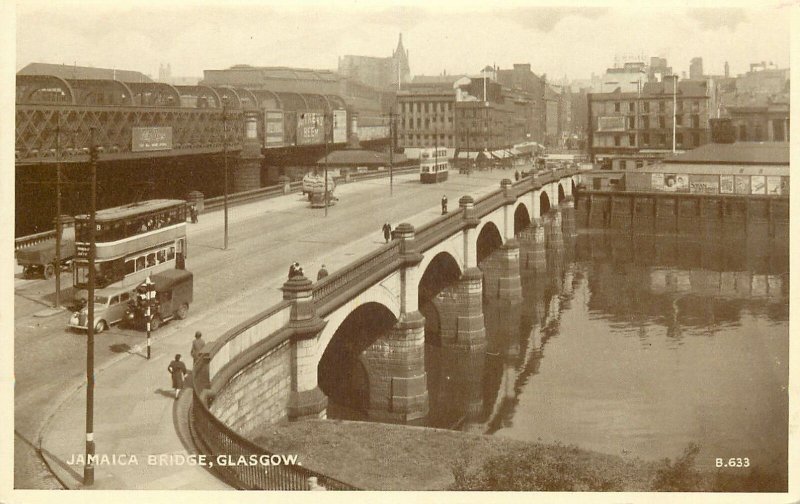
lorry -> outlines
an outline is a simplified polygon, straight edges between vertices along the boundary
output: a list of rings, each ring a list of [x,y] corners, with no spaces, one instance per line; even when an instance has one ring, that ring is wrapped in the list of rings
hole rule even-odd
[[[151,324],[151,330],[155,331],[164,323],[174,318],[185,319],[188,313],[189,304],[193,301],[193,274],[187,270],[179,269],[171,269],[154,274],[149,277],[152,283],[152,295],[150,308]],[[137,296],[129,301],[128,308],[125,315],[127,323],[135,327],[145,327],[147,319],[147,290],[146,283],[142,283],[136,289]]]
[[[326,191],[325,174],[315,170],[305,175],[302,182],[302,191],[304,195],[308,195],[312,208],[321,208],[326,206],[326,198],[328,207],[334,204],[338,199],[333,195],[336,184],[333,177],[329,172],[327,175],[327,196]]]
[[[56,241],[54,237],[37,244],[17,250],[15,254],[18,264],[23,267],[23,278],[32,278],[37,276],[49,279],[55,275],[57,266],[61,271],[70,269],[75,253],[75,235],[74,220],[64,220],[62,226],[62,237],[60,245],[60,264],[56,266]]]

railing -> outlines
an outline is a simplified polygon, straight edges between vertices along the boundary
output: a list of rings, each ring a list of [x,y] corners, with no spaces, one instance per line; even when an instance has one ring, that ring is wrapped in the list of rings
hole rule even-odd
[[[356,490],[353,486],[300,466],[292,465],[271,465],[267,467],[256,465],[223,465],[215,464],[213,468],[222,478],[238,488],[277,490],[306,490],[308,477],[316,477],[320,484],[330,490]],[[373,277],[393,267],[395,262],[399,262],[401,242],[397,239],[362,258],[352,262],[314,285],[312,292],[318,315],[323,316],[335,308],[332,304],[339,294],[347,291],[356,292]],[[202,451],[209,454],[222,454],[233,457],[272,456],[271,452],[238,434],[215,416],[206,405],[199,391],[204,384],[195,384],[191,414],[193,433]],[[247,352],[240,340],[249,330],[270,319],[286,308],[285,301],[264,311],[233,328],[209,346],[209,360],[198,364],[195,376],[217,376],[221,367],[229,366],[236,357]],[[458,229],[463,223],[463,213],[452,212],[418,228],[416,235],[421,244],[435,241],[437,237],[448,236],[450,229]],[[564,176],[571,175],[574,171],[566,171],[518,182],[511,188],[518,195]],[[497,190],[479,199],[475,205],[477,217],[481,216],[481,211],[490,212],[505,199],[502,190]],[[268,342],[270,349],[286,342],[285,338],[275,338],[274,342]],[[224,384],[230,376],[230,369],[221,373]],[[214,357],[220,355],[226,362],[214,361]],[[256,344],[257,340],[251,340],[249,348]],[[212,364],[214,373],[210,374]]]
[[[238,489],[259,490],[309,490],[307,482],[309,477],[316,477],[319,484],[330,490],[357,490],[356,487],[298,465],[269,464],[223,465],[216,463],[214,454],[230,457],[235,461],[241,457],[268,457],[276,455],[235,432],[222,422],[209,410],[196,390],[194,390],[190,424],[194,438],[201,444],[202,451],[213,456],[209,461],[214,462],[212,469],[225,481]],[[195,373],[202,374],[207,363],[200,363]]]
[[[19,250],[23,248],[37,244],[49,240],[55,240],[55,230],[51,230],[39,233],[31,235],[20,237],[15,239],[15,251]]]

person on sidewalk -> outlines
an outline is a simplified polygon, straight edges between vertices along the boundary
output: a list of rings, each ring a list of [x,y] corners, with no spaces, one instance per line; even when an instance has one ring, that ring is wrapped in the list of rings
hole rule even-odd
[[[385,243],[388,243],[391,237],[391,225],[387,222],[383,225],[382,229],[383,235],[385,239]]]
[[[446,195],[443,195],[441,201],[442,215],[443,215],[447,214],[447,205],[448,201]]]
[[[318,484],[318,480],[317,477],[308,477],[307,480],[308,490],[313,491],[327,491],[327,489],[323,486]]]
[[[186,365],[180,360],[182,355],[176,354],[174,360],[169,365],[167,369],[171,376],[172,380],[172,387],[175,392],[175,399],[177,400],[181,389],[183,388],[183,384],[184,378],[187,373]]]
[[[197,367],[197,363],[200,356],[201,351],[205,345],[205,342],[202,338],[202,334],[199,330],[195,334],[195,340],[192,342],[191,355],[193,359],[193,370]]]
[[[323,264],[318,272],[317,277],[317,281],[321,280],[329,275],[329,273],[324,264]]]
[[[195,205],[191,205],[190,208],[190,212],[191,222],[194,223],[198,223],[198,213],[197,209]]]

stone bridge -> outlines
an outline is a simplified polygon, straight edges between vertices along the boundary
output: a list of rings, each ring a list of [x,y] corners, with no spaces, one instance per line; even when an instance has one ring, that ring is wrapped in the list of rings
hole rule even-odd
[[[371,419],[402,423],[412,422],[428,415],[429,401],[425,367],[425,344],[456,351],[458,367],[485,358],[487,342],[482,300],[511,304],[522,302],[520,271],[542,272],[547,266],[548,249],[564,251],[564,236],[575,236],[573,190],[580,181],[577,170],[561,170],[544,176],[502,181],[500,189],[476,201],[468,195],[460,199],[459,208],[415,230],[410,224],[401,224],[394,230],[391,242],[315,284],[301,276],[283,284],[284,300],[237,326],[210,345],[208,361],[196,369],[193,417],[200,444],[213,453],[219,450],[259,451],[243,438],[261,426],[282,420],[325,416],[329,400],[364,413]]]

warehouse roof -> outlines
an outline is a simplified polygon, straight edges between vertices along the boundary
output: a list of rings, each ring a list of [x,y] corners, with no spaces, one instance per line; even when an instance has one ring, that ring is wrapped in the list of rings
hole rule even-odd
[[[690,163],[751,165],[751,164],[774,165],[789,165],[789,142],[737,142],[732,144],[710,143],[686,152],[666,158],[663,162],[667,164],[681,164]]]

